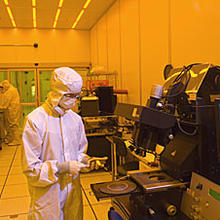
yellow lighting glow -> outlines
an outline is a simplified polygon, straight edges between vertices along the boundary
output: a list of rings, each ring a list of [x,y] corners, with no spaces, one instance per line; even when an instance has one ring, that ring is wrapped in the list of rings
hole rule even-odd
[[[57,23],[57,21],[54,21],[53,28],[55,28]]]
[[[57,21],[59,17],[61,9],[60,11],[60,8],[58,8],[57,11],[55,18],[55,21]]]
[[[31,8],[33,9],[33,27],[36,28],[37,27],[36,20],[36,8],[35,7]]]
[[[56,14],[53,26],[53,28],[56,28],[57,23],[60,13],[61,9],[59,8],[58,7]]]
[[[16,24],[14,20],[11,20],[13,27],[16,27]]]
[[[86,1],[80,13],[74,23],[72,27],[74,29],[78,23],[80,19],[85,11],[85,10],[88,6],[90,4],[91,0],[86,0]]]
[[[32,0],[32,7],[36,7],[36,0]]]
[[[74,29],[76,26],[78,22],[83,14],[85,10],[83,8],[77,18],[72,27]]]
[[[58,7],[61,8],[63,4],[63,0],[60,0]]]
[[[62,8],[63,2],[65,0],[60,0],[58,6],[58,8],[56,12],[55,19],[54,18],[53,28],[56,28],[57,23],[61,10],[61,6]]]
[[[92,0],[87,0],[83,7],[85,10],[87,8],[91,1]]]
[[[36,8],[33,8],[33,21],[36,21]]]
[[[7,9],[10,19],[14,19],[11,11],[10,7],[7,7]]]
[[[197,77],[199,75],[195,73],[191,70],[189,71],[191,75],[191,77]]]
[[[16,24],[11,10],[9,6],[8,0],[4,0],[4,2],[6,6],[7,11],[11,20],[13,27],[16,27]]]
[[[8,0],[4,0],[5,5],[9,6],[7,5],[9,5]]]
[[[210,67],[203,69],[199,72],[199,74],[203,74],[203,73],[207,72],[207,71],[209,68]]]
[[[33,27],[36,28],[37,27],[36,22],[36,20],[33,20]]]
[[[16,26],[13,15],[12,16],[12,12],[9,6],[7,6],[7,10],[12,23],[13,27],[17,27]]]
[[[36,0],[32,0],[32,9],[33,23],[33,27],[36,28],[37,27],[36,18]]]

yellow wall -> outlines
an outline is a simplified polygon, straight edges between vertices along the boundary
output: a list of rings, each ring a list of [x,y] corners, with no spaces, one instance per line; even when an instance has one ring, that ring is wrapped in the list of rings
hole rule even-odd
[[[119,100],[123,102],[138,104],[145,104],[152,84],[158,83],[162,83],[162,72],[163,68],[168,62],[168,0],[151,1],[141,0],[118,0],[91,30],[91,59],[92,65],[103,65],[109,72],[118,71],[118,78],[117,87],[123,89],[128,89],[129,95],[119,95]],[[157,8],[159,4],[161,7]]]
[[[181,1],[171,0],[171,19],[172,37],[171,35],[172,43],[172,60],[175,65],[181,65],[193,63],[198,62],[209,62],[220,65],[220,31],[219,27],[220,17],[220,1],[216,0],[187,0]]]
[[[38,48],[30,47],[0,47],[0,64],[3,63],[15,64],[24,63],[90,63],[90,36],[89,31],[62,30],[51,30],[17,29],[0,29],[0,45],[18,44],[16,45],[38,43],[39,47]]]
[[[118,80],[118,88],[128,89],[129,94],[120,99],[125,102],[145,105],[146,101],[149,96],[152,84],[163,84],[163,70],[166,64],[171,63],[174,67],[178,67],[196,62],[210,62],[214,64],[220,64],[220,32],[218,26],[220,19],[220,2],[217,0],[187,0],[183,1],[169,0],[117,0],[115,3],[92,29],[90,33],[91,37],[91,61],[93,65],[104,65],[108,71],[117,71],[119,75]]]

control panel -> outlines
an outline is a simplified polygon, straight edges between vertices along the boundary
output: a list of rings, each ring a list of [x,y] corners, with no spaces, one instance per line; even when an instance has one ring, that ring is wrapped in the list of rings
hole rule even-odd
[[[186,214],[190,219],[195,220],[220,220],[220,185],[216,184],[204,177],[193,172],[191,181],[190,188],[189,187],[185,193],[184,191],[181,207],[182,212]]]
[[[88,136],[105,135],[112,135],[114,132],[114,128],[117,124],[117,117],[114,115],[110,115],[112,116],[106,116],[88,117],[82,117],[84,124],[87,137]]]

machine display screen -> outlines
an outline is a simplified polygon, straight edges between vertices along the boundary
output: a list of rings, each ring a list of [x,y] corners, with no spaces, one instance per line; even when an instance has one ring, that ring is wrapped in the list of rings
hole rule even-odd
[[[209,195],[215,199],[220,201],[220,193],[215,191],[215,190],[210,189],[209,191]]]
[[[220,99],[215,99],[216,109],[215,113],[216,123],[216,137],[217,149],[218,159],[218,163],[220,163]]]

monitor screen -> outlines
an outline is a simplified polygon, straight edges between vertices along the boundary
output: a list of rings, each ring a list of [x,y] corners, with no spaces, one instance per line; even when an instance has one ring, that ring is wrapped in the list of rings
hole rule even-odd
[[[216,107],[215,111],[216,131],[216,140],[217,146],[215,147],[217,147],[218,163],[220,163],[220,98],[216,98],[218,99],[215,99],[215,103]]]
[[[99,108],[100,112],[102,115],[109,114],[113,114],[114,112],[115,107],[116,103],[116,98],[113,94],[113,87],[111,86],[107,86],[105,87],[98,87],[95,89],[96,95],[99,99]]]

